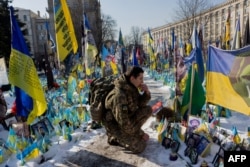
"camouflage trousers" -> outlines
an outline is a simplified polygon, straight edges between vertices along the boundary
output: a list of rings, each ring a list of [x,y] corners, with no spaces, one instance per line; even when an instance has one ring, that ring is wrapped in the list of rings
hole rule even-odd
[[[133,130],[139,132],[132,135],[127,133],[122,130],[117,122],[113,116],[111,111],[107,111],[106,116],[107,117],[103,119],[102,123],[106,130],[106,131],[108,138],[108,142],[111,140],[115,140],[115,142],[119,143],[119,145],[125,148],[133,153],[140,153],[145,150],[146,146],[146,141],[142,138],[144,134],[144,133],[141,128],[142,126],[152,114],[152,111],[151,106],[144,106],[146,107],[142,107],[140,111],[136,113],[132,118],[131,116],[131,122],[134,122]],[[113,119],[110,119],[110,118],[112,114]]]

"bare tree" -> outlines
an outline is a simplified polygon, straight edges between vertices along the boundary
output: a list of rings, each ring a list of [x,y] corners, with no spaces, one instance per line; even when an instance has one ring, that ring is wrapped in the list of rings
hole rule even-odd
[[[175,17],[176,21],[185,20],[186,20],[187,35],[190,37],[191,35],[194,23],[199,24],[197,23],[201,23],[202,19],[200,16],[197,20],[194,19],[198,16],[202,14],[201,13],[212,8],[212,3],[211,1],[203,0],[178,0],[178,3],[177,1],[178,6],[175,11]],[[202,24],[205,24],[206,20],[205,22]]]
[[[102,28],[102,42],[109,40],[115,40],[116,36],[116,34],[117,30],[115,29],[117,25],[116,21],[109,15],[102,14],[101,16]]]
[[[123,41],[125,46],[127,46],[131,43],[131,39],[129,35],[125,35],[124,37],[123,35]]]
[[[130,36],[130,41],[128,38],[128,44],[141,44],[142,42],[142,37],[143,29],[136,26],[132,26],[131,28],[129,38]]]

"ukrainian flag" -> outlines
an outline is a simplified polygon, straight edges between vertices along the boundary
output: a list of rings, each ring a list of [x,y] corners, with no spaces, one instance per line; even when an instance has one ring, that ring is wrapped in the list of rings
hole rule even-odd
[[[210,102],[241,113],[246,115],[250,115],[250,46],[245,47],[238,50],[229,51],[219,49],[213,46],[209,46],[209,50],[207,66],[207,73],[206,92],[206,96],[207,102]]]
[[[47,110],[47,105],[42,87],[39,79],[37,73],[35,66],[31,57],[30,57],[28,49],[23,36],[15,18],[13,11],[14,11],[13,7],[10,7],[11,20],[12,30],[12,45],[9,66],[9,80],[11,84],[15,86],[17,113],[22,116],[28,117],[27,123],[30,124],[33,122],[36,117],[41,115]]]
[[[37,157],[40,155],[40,152],[37,145],[37,142],[34,142],[33,144],[27,147],[21,152],[20,152],[16,155],[17,159],[22,160],[28,161]]]
[[[102,75],[105,76],[105,72],[106,64],[105,62],[107,57],[109,54],[109,53],[106,47],[104,45],[102,46],[101,57],[101,61]]]
[[[72,52],[75,54],[77,52],[78,46],[77,40],[75,34],[74,28],[70,14],[70,12],[68,8],[66,0],[54,0],[54,11],[55,25],[56,33],[57,51],[59,56],[59,60],[62,61]]]
[[[225,31],[226,29],[225,34],[225,40],[226,50],[229,50],[230,48],[230,42],[231,38],[230,33],[231,35],[230,26],[230,15],[231,11],[229,9],[228,14],[228,16],[226,22],[226,26]]]
[[[153,39],[149,28],[148,29],[148,40],[147,38],[148,44],[148,52],[150,59],[150,69],[152,70],[156,69],[156,58],[154,54],[153,45],[152,47],[153,43]]]

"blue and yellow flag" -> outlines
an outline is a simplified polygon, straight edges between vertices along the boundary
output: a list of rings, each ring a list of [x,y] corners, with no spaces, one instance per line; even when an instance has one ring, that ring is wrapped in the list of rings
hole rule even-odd
[[[209,46],[209,50],[207,66],[207,74],[206,91],[206,95],[207,101],[241,113],[246,115],[250,115],[250,46],[248,46],[238,50],[228,51],[222,50],[212,46]]]
[[[72,21],[69,10],[67,4],[66,0],[54,0],[54,9],[55,27],[56,35],[57,47],[57,51],[59,56],[59,60],[62,61],[72,52],[75,54],[76,53],[78,48],[78,44],[76,38]]]
[[[232,44],[231,49],[232,50],[241,48],[241,39],[240,24],[240,17],[239,15],[236,23],[235,31]]]
[[[101,60],[104,61],[105,61],[107,57],[109,54],[108,50],[103,44],[101,54]]]
[[[230,26],[230,18],[231,14],[229,13],[231,13],[230,9],[228,12],[228,16],[226,21],[225,32],[225,40],[224,38],[225,42],[226,50],[229,50],[230,48],[230,42],[231,38],[230,33],[231,35]]]
[[[35,66],[31,57],[30,57],[28,49],[23,36],[17,22],[13,12],[14,11],[13,7],[10,7],[11,20],[12,30],[12,45],[9,66],[9,80],[11,84],[15,86],[17,113],[23,116],[28,116],[27,124],[31,124],[36,117],[41,115],[45,112],[47,108],[47,104],[45,98],[45,97]]]
[[[156,57],[154,53],[153,44],[153,40],[149,27],[148,30],[148,40],[147,38],[148,44],[148,50],[147,48],[150,60],[150,68],[151,70],[155,70],[156,68]]]
[[[133,50],[132,64],[134,66],[139,66],[139,64],[136,56],[138,47],[137,50],[135,47]]]
[[[148,44],[153,45],[153,37],[152,37],[150,29],[148,27]]]
[[[90,25],[87,17],[85,13],[84,16],[84,25],[86,38],[85,39],[85,54],[84,52],[85,57],[84,61],[86,70],[86,74],[87,76],[91,76],[94,72],[95,68],[95,62],[96,56],[98,53],[98,51],[96,45],[95,40],[92,33],[90,29]]]
[[[16,155],[17,159],[21,160],[25,160],[26,161],[30,160],[34,158],[37,158],[40,154],[40,152],[38,146],[36,142],[33,143],[33,144],[27,147],[21,152],[20,152]]]
[[[233,126],[231,130],[232,132],[232,139],[235,144],[240,144],[241,143],[241,139],[239,134],[238,133],[236,126]]]
[[[105,62],[107,57],[109,54],[108,50],[103,44],[101,52],[101,64],[102,72],[102,76],[105,76],[105,68],[107,68],[106,63],[107,62]]]

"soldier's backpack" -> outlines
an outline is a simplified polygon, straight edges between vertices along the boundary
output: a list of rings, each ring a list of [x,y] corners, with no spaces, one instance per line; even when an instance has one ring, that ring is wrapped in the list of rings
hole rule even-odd
[[[99,122],[101,122],[103,115],[105,112],[106,111],[105,106],[105,99],[108,94],[114,87],[114,81],[116,77],[114,76],[109,76],[107,77],[97,78],[92,81],[90,85],[89,93],[89,97],[90,113],[92,120]]]

